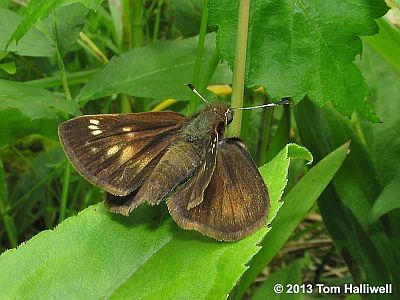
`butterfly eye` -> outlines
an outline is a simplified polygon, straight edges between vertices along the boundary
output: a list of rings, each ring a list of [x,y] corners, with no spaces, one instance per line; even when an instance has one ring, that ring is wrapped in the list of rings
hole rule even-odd
[[[232,110],[228,110],[225,114],[225,121],[226,125],[229,125],[233,120],[233,112]]]

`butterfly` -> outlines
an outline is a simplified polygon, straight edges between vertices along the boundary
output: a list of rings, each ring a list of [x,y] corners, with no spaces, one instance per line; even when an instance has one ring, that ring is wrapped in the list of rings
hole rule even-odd
[[[154,112],[90,115],[81,116],[62,123],[59,127],[59,136],[66,155],[80,174],[94,185],[106,191],[105,202],[110,211],[128,216],[136,207],[144,203],[155,205],[165,200],[170,214],[175,222],[183,229],[194,230],[220,241],[236,241],[253,233],[266,223],[269,204],[268,190],[249,152],[241,139],[235,137],[224,138],[225,129],[233,120],[233,110],[226,105],[217,103],[208,105],[190,118],[175,112]]]

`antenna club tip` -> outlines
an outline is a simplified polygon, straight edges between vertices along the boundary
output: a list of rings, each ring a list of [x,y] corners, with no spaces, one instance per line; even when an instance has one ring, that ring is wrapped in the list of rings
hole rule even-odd
[[[186,83],[185,85],[191,89],[192,90],[196,89],[195,88],[193,84],[191,83]]]
[[[288,99],[283,99],[277,103],[280,103],[278,104],[285,105],[291,105],[292,104],[290,100]]]

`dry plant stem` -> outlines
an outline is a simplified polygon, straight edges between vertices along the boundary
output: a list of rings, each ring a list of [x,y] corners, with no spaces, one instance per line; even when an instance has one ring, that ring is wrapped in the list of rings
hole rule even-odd
[[[250,4],[250,0],[241,0],[239,6],[239,12],[237,28],[237,35],[235,55],[233,75],[233,81],[231,103],[231,107],[243,107],[244,87],[245,71],[248,29],[249,18]],[[240,110],[235,111],[235,117],[230,127],[230,131],[231,135],[236,136],[240,136],[241,129],[242,113],[241,109]]]

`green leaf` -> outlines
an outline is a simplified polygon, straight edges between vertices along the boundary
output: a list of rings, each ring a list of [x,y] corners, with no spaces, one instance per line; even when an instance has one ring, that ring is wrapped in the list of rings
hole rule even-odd
[[[303,219],[319,196],[324,190],[342,164],[346,156],[348,149],[348,144],[345,144],[334,151],[327,156],[316,165],[293,187],[287,195],[280,211],[272,223],[272,229],[261,243],[262,247],[260,251],[254,256],[250,264],[250,268],[246,272],[242,278],[236,291],[233,298],[238,299],[242,299],[242,297],[250,285],[267,264],[268,264],[288,239],[296,227]],[[274,177],[274,174],[269,175]]]
[[[46,119],[52,119],[56,118],[58,114],[79,114],[77,102],[69,100],[63,99],[55,94],[43,89],[35,87],[19,82],[3,80],[0,80],[0,110],[10,109],[16,109],[26,116],[33,120],[41,118]]]
[[[266,300],[264,299],[272,300],[276,299],[287,300],[295,300],[304,299],[304,298],[301,292],[297,293],[286,293],[287,289],[287,284],[296,285],[301,285],[301,270],[303,263],[301,259],[300,259],[281,269],[270,275],[264,283],[258,288],[254,294],[251,299],[254,300]],[[283,293],[279,294],[279,293],[274,292],[274,287],[277,283],[283,286]]]
[[[375,202],[370,212],[369,219],[370,222],[373,222],[383,215],[393,210],[393,209],[400,208],[400,188],[399,190],[400,182],[400,168],[398,173],[386,186]]]
[[[343,114],[349,116],[353,111],[357,111],[373,121],[379,120],[368,103],[363,100],[367,94],[367,88],[359,71],[353,63],[355,56],[361,53],[362,45],[359,36],[377,34],[377,27],[374,20],[384,15],[388,8],[383,0],[372,1],[366,0],[345,1],[327,0],[305,0],[299,1],[279,0],[255,0],[251,2],[246,69],[246,82],[248,87],[264,86],[273,100],[291,96],[298,103],[306,94],[316,104],[320,106],[330,102]],[[234,59],[239,0],[209,0],[210,15],[209,20],[210,25],[218,27],[217,42],[221,58],[227,61],[232,67]]]
[[[363,41],[369,46],[378,54],[388,62],[400,72],[400,58],[398,54],[400,51],[400,32],[384,19],[377,20],[379,27],[379,34],[369,37],[364,37]],[[362,62],[364,61],[365,57],[363,57],[361,61]]]
[[[44,34],[36,29],[37,28],[32,27],[21,40],[17,44],[13,42],[8,46],[7,51],[15,52],[17,54],[23,56],[39,56],[50,57],[54,55],[54,43]],[[24,18],[7,9],[0,8],[0,50],[4,50],[10,37],[17,26]]]
[[[70,4],[75,3],[80,3],[84,6],[90,9],[96,9],[104,0],[44,0],[31,0],[28,5],[25,12],[26,18],[21,22],[19,24],[16,30],[12,34],[8,40],[7,44],[10,44],[14,39],[17,43],[37,21],[44,18],[50,14],[50,12],[54,10],[59,7]]]
[[[69,218],[52,231],[44,231],[22,245],[18,249],[10,250],[0,256],[0,289],[4,298],[34,298],[47,299],[57,297],[82,298],[129,298],[224,299],[246,269],[245,265],[260,248],[258,244],[270,228],[264,227],[251,236],[235,243],[218,242],[192,231],[185,231],[177,227],[167,213],[164,205],[153,207],[140,206],[129,218],[112,214],[105,209],[102,202],[81,212],[76,216]],[[280,174],[287,169],[288,159],[288,147],[302,149],[298,146],[292,145],[285,148],[286,152],[261,169],[267,175],[268,185],[271,191],[282,191],[285,184],[285,179],[276,180],[274,174]],[[271,193],[271,207],[277,209],[280,192]],[[305,149],[301,155],[309,157]]]
[[[191,94],[190,90],[185,87],[184,84],[192,81],[197,47],[197,38],[189,38],[189,39],[170,41],[147,46],[134,49],[123,54],[119,57],[115,57],[83,87],[77,101],[83,102],[94,99],[119,93],[125,93],[137,97],[146,97],[188,99]],[[213,34],[206,35],[205,50],[205,54],[202,63],[207,65],[215,48]]]
[[[83,26],[86,21],[86,17],[89,11],[88,9],[83,6],[79,3],[69,5],[58,8],[55,12],[56,23],[57,37],[57,41],[58,45],[61,55],[65,55],[68,50],[76,43],[80,32],[82,30]],[[55,43],[54,29],[53,28],[54,17],[55,16],[51,15],[44,20],[47,27],[47,30]]]

